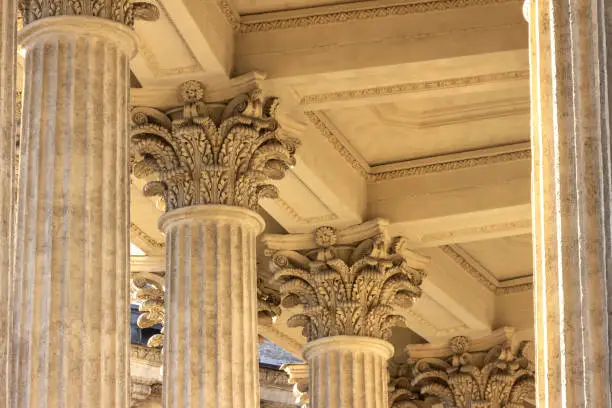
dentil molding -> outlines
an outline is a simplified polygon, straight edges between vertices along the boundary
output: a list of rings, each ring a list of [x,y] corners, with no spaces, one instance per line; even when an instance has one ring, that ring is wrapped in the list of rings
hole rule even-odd
[[[466,8],[514,3],[520,4],[521,0],[447,0],[411,1],[398,1],[391,4],[384,2],[361,1],[350,4],[342,5],[342,8],[333,6],[311,7],[307,9],[257,14],[241,17],[232,5],[229,0],[217,0],[217,6],[233,30],[242,35],[296,28],[305,28],[314,26],[334,24],[343,24],[361,20],[367,20],[397,16],[454,10]]]

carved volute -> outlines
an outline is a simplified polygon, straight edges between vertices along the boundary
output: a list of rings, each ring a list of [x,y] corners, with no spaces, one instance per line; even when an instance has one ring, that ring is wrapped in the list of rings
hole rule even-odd
[[[44,18],[62,16],[81,16],[96,17],[115,21],[126,25],[132,27],[135,18],[153,22],[159,18],[159,11],[155,3],[151,0],[36,0],[19,0],[19,6],[23,19],[23,24],[27,25]]]
[[[264,238],[276,272],[274,277],[281,282],[282,306],[290,309],[300,305],[302,309],[287,320],[290,327],[302,326],[304,335],[310,341],[330,336],[349,335],[388,339],[394,326],[401,326],[406,323],[400,309],[410,307],[413,301],[421,295],[420,286],[425,275],[424,270],[427,259],[407,249],[405,239],[398,237],[391,239],[386,234],[386,221],[375,220],[370,222],[338,231],[330,227],[320,227],[312,235],[306,234],[287,236],[268,236]]]
[[[189,81],[181,86],[180,93],[184,103],[181,115],[167,114],[155,109],[139,107],[132,111],[133,128],[132,135],[133,173],[136,177],[143,178],[155,175],[156,179],[145,185],[144,190],[145,195],[163,197],[167,211],[188,206],[207,204],[218,204],[238,206],[257,211],[260,197],[277,197],[277,190],[269,181],[283,178],[287,169],[295,163],[294,154],[298,144],[296,140],[281,137],[275,116],[278,99],[264,97],[260,89],[256,89],[247,94],[242,94],[223,104],[204,104],[204,85],[195,81]]]

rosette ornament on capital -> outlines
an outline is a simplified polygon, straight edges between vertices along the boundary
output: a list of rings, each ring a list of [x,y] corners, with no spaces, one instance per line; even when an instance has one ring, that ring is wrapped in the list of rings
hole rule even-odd
[[[425,275],[424,268],[429,260],[407,249],[405,238],[398,237],[390,239],[386,233],[387,221],[375,220],[339,231],[329,227],[321,227],[312,234],[293,234],[289,239],[278,234],[264,237],[275,273],[275,278],[281,282],[282,307],[289,309],[302,306],[287,322],[290,327],[303,327],[303,334],[310,341],[331,336],[345,335],[373,337],[387,340],[390,336],[392,327],[406,325],[402,309],[409,308],[422,292],[420,286]]]
[[[227,103],[204,103],[204,85],[195,81],[190,81],[182,85],[180,92],[184,105],[182,110],[174,110],[167,113],[151,108],[138,107],[133,109],[132,152],[133,174],[140,178],[148,178],[155,175],[155,179],[148,182],[143,189],[146,196],[163,196],[167,211],[188,206],[207,204],[216,204],[238,206],[256,210],[262,197],[273,198],[277,197],[277,189],[268,181],[282,179],[287,169],[295,163],[294,155],[298,142],[294,139],[282,137],[275,117],[278,99],[264,97],[260,88],[236,97]]]

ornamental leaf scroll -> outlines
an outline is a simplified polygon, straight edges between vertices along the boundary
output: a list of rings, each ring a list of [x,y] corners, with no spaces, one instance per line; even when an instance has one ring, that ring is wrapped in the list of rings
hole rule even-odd
[[[161,195],[165,201],[167,211],[188,206],[206,204],[234,205],[257,211],[260,197],[277,198],[277,189],[267,181],[282,179],[289,167],[295,164],[294,154],[298,144],[295,139],[281,137],[275,117],[278,100],[274,98],[265,98],[259,89],[236,97],[220,108],[203,102],[204,88],[200,82],[190,81],[181,86],[181,94],[184,101],[183,112],[180,118],[172,117],[152,108],[135,108],[132,113],[133,127],[132,134],[133,174],[140,178],[158,175],[158,179],[146,183],[144,193],[149,196]]]
[[[289,308],[301,305],[303,309],[289,318],[287,323],[291,327],[303,326],[303,335],[310,341],[330,336],[351,335],[388,339],[394,326],[404,326],[406,322],[401,312],[402,308],[409,307],[422,293],[420,286],[425,275],[424,270],[408,263],[405,257],[407,251],[405,239],[401,238],[390,239],[383,233],[346,245],[336,245],[336,231],[330,227],[321,227],[313,235],[320,248],[302,253],[295,251],[278,251],[272,255],[272,262],[278,270],[274,277],[281,282],[282,307]],[[426,261],[423,257],[419,262],[423,266]]]

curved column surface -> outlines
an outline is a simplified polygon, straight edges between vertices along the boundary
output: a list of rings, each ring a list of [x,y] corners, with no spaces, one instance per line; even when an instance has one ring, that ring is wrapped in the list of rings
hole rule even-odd
[[[3,0],[0,4],[0,179],[3,183],[0,187],[0,231],[4,231],[0,236],[0,328],[7,328],[9,324],[9,299],[12,264],[13,243],[12,239],[13,217],[15,140],[16,131],[15,126],[16,65],[17,44],[16,40],[17,32],[17,0]],[[6,408],[8,404],[7,363],[9,330],[4,329],[0,331],[0,408]]]
[[[313,341],[307,344],[304,348],[303,354],[308,363],[310,371],[310,392],[310,408],[388,408],[388,360],[393,356],[393,346],[386,341],[373,338],[358,336],[334,336]]]
[[[530,42],[533,236],[534,246],[534,290],[538,407],[578,408],[582,407],[611,408],[610,335],[609,331],[612,301],[612,232],[610,195],[612,191],[610,127],[607,99],[610,56],[606,56],[606,38],[610,29],[605,23],[607,1],[538,0],[527,3],[525,9],[530,25]]]
[[[98,18],[72,16],[45,18],[31,23],[22,30],[20,40],[26,51],[22,145],[17,218],[15,280],[12,303],[13,319],[11,347],[11,408],[71,407],[127,407],[129,402],[129,347],[128,234],[129,211],[128,132],[129,61],[136,48],[134,33],[124,25]]]
[[[164,353],[164,399],[166,408],[204,407],[231,408],[259,407],[259,398],[256,283],[256,237],[264,229],[263,219],[253,211],[238,207],[219,205],[198,205],[171,210],[160,219],[159,224],[166,237],[167,272],[166,277],[166,315]]]

